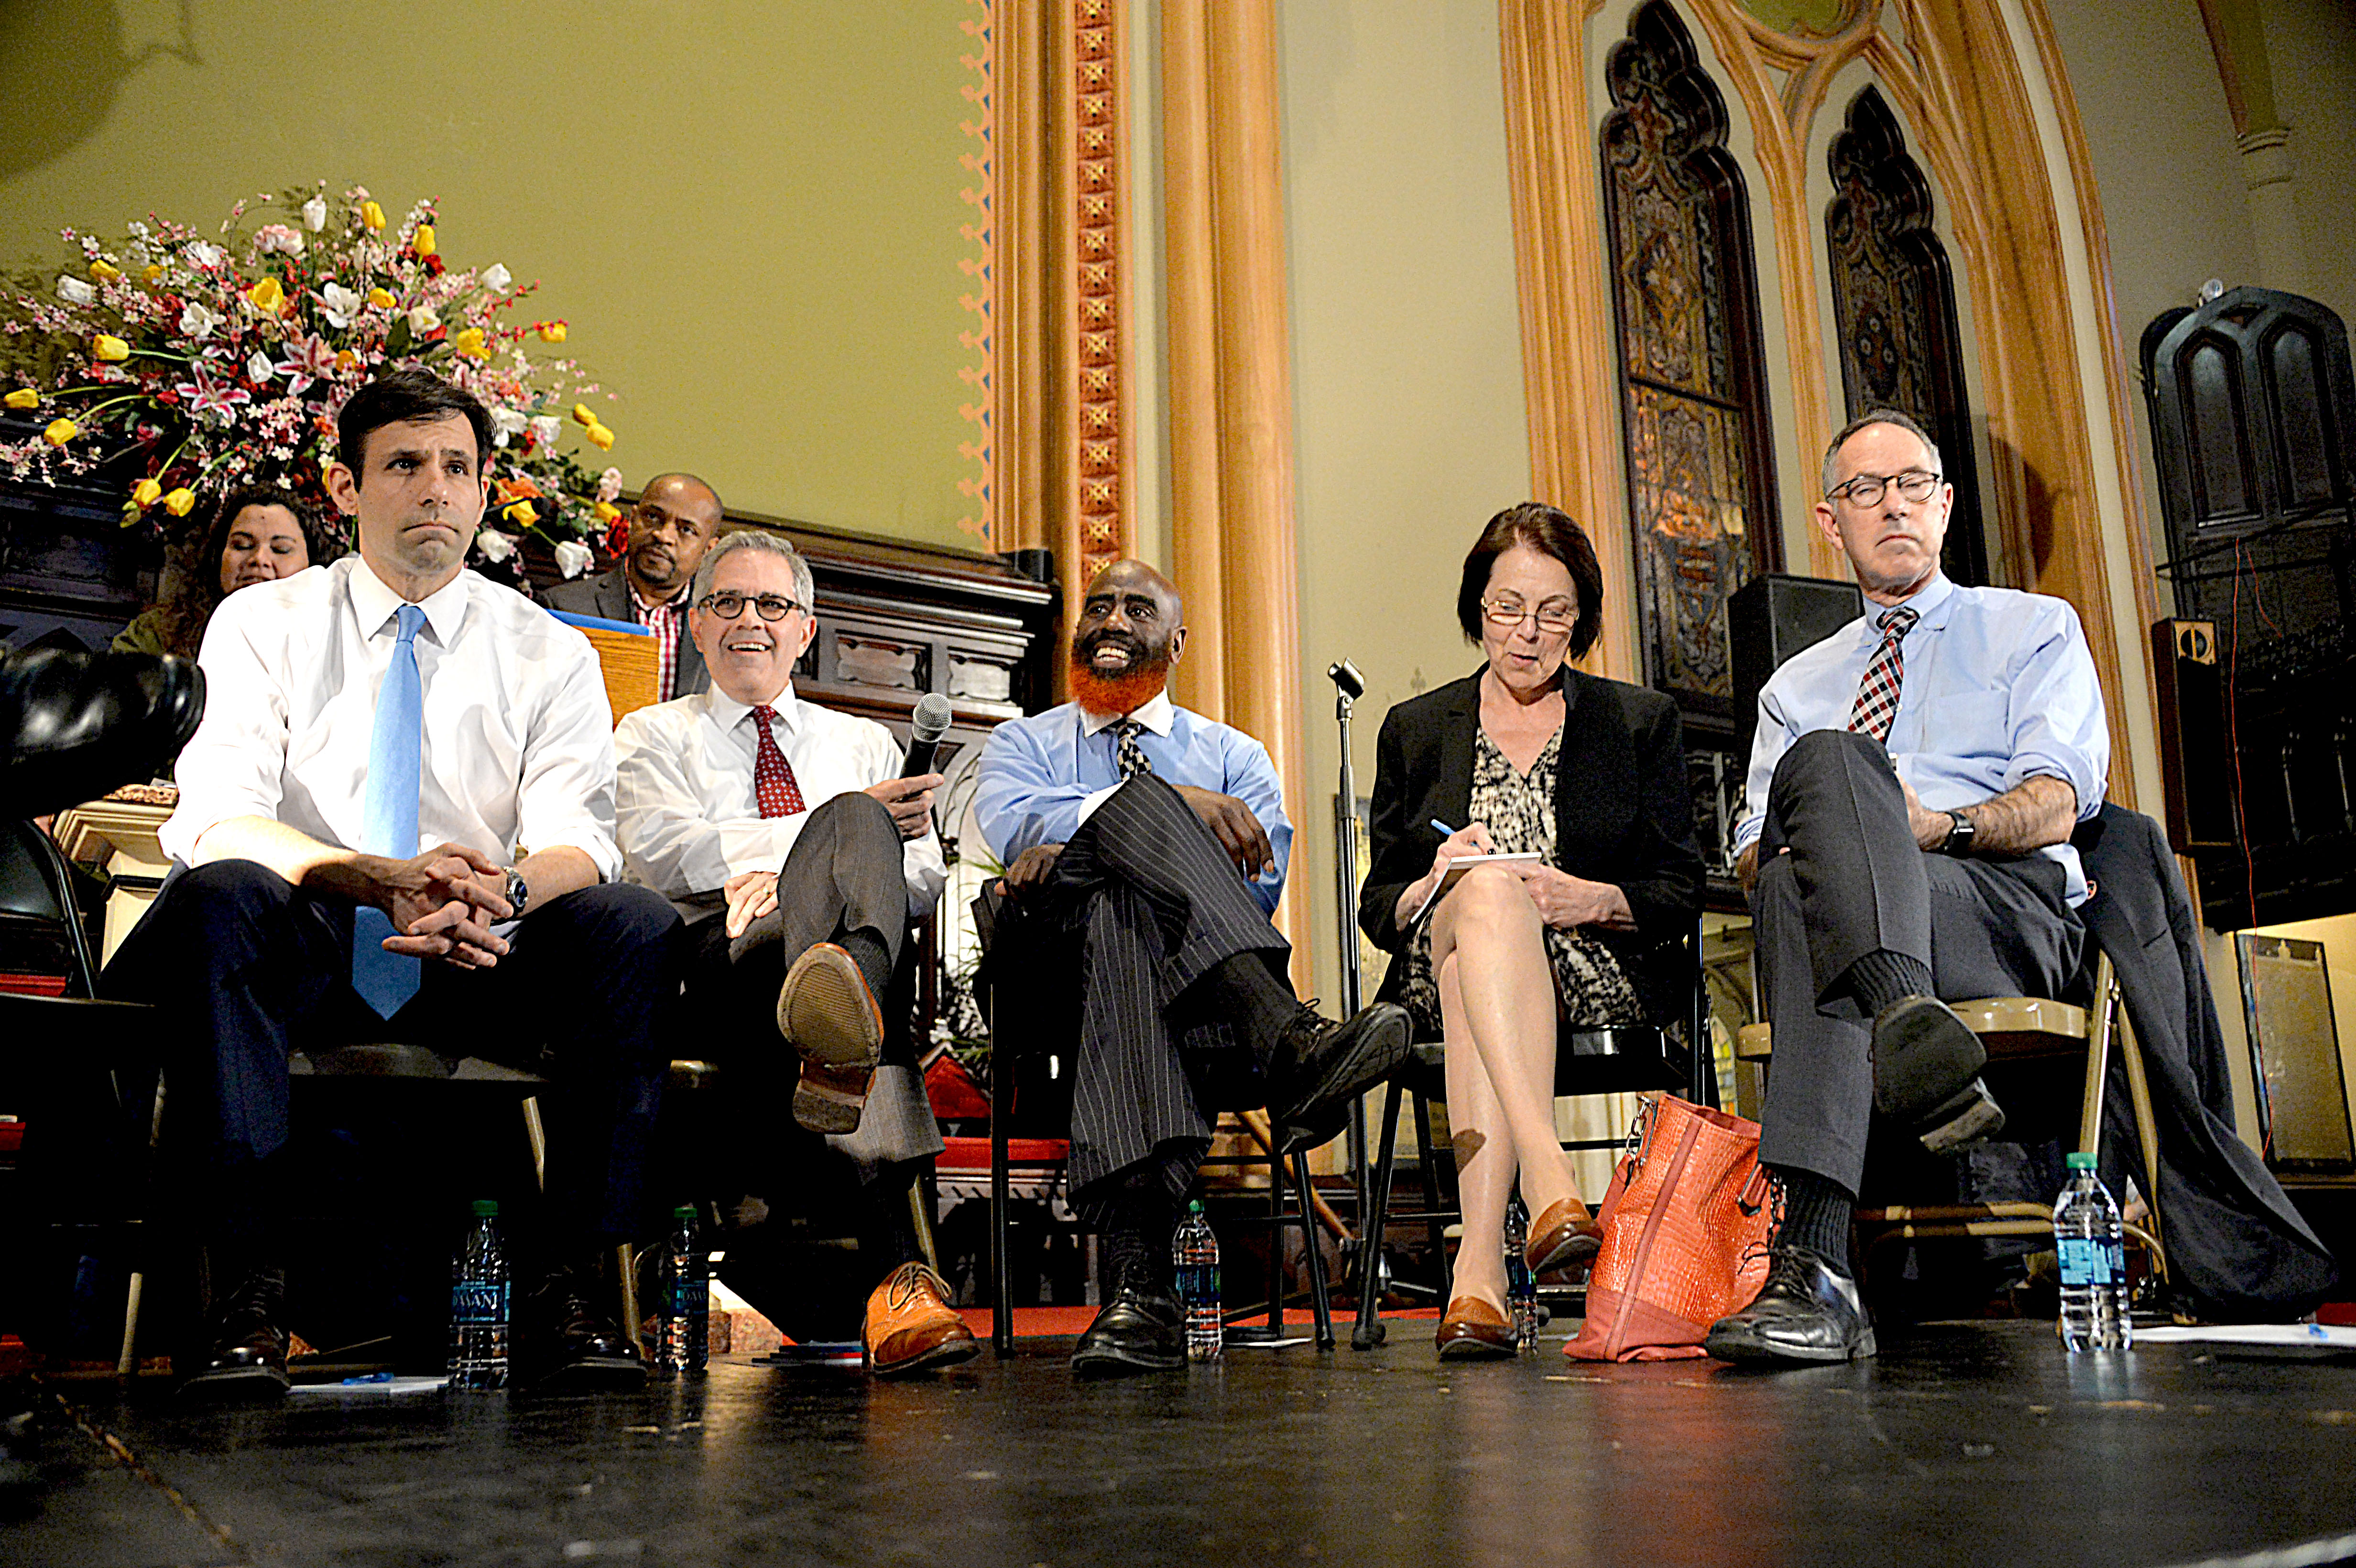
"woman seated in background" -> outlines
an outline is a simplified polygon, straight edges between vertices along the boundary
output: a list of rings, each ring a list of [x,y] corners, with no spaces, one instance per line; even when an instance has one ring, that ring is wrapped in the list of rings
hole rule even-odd
[[[213,610],[229,594],[240,589],[293,575],[311,565],[324,565],[340,555],[310,507],[287,490],[273,485],[248,485],[225,495],[197,553],[184,560],[167,582],[160,602],[144,612],[112,641],[113,651],[196,656]]]
[[[1494,517],[1465,560],[1457,606],[1460,624],[1488,659],[1476,674],[1393,707],[1381,728],[1371,809],[1372,869],[1362,893],[1360,926],[1395,955],[1382,995],[1408,1008],[1422,1037],[1444,1040],[1447,1099],[1463,1212],[1462,1238],[1437,1341],[1442,1358],[1512,1354],[1502,1236],[1515,1178],[1532,1217],[1525,1259],[1538,1273],[1593,1255],[1599,1236],[1556,1133],[1554,1093],[1557,1029],[1638,1023],[1660,1015],[1642,955],[1695,926],[1704,889],[1677,710],[1666,696],[1570,668],[1600,635],[1603,582],[1592,545],[1571,517],[1531,502]],[[1476,866],[1437,898],[1451,861],[1466,855],[1535,853],[1535,862]]]

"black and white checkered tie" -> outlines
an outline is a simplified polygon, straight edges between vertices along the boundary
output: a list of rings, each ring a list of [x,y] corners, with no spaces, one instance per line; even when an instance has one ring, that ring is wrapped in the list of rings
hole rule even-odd
[[[1889,609],[1876,622],[1883,635],[1861,681],[1847,730],[1866,734],[1885,744],[1900,705],[1903,673],[1902,639],[1919,618],[1918,611],[1903,605]]]
[[[1142,750],[1138,738],[1143,731],[1143,726],[1134,720],[1124,718],[1111,726],[1117,739],[1117,763],[1123,781],[1152,771],[1151,763]]]

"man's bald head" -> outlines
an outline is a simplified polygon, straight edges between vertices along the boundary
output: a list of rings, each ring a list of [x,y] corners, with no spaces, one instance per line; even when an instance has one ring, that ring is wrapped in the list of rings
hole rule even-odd
[[[1102,569],[1089,582],[1081,602],[1071,646],[1071,669],[1076,698],[1093,712],[1128,714],[1166,688],[1169,672],[1181,656],[1185,635],[1182,601],[1176,587],[1161,572],[1143,561],[1124,559]]]
[[[713,486],[692,475],[669,472],[647,482],[632,512],[626,572],[640,598],[651,603],[664,603],[685,589],[718,533],[725,512]]]

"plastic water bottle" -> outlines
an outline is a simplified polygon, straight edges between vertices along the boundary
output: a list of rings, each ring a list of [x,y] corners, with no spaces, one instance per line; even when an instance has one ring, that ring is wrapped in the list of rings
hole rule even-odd
[[[451,1317],[451,1349],[447,1367],[452,1389],[496,1390],[507,1381],[510,1277],[498,1223],[498,1203],[481,1199],[471,1205],[475,1220],[455,1257]]]
[[[2070,1179],[2054,1209],[2054,1222],[2061,1276],[2060,1335],[2068,1351],[2119,1350],[2130,1348],[2132,1333],[2123,1254],[2123,1228],[2119,1209],[2098,1176],[2094,1155],[2072,1152],[2067,1157]]]
[[[1173,1264],[1177,1296],[1184,1314],[1188,1359],[1205,1360],[1221,1359],[1224,1341],[1218,1244],[1199,1200],[1194,1200],[1176,1231],[1173,1243]]]
[[[708,1260],[701,1243],[695,1209],[682,1205],[672,1211],[673,1226],[667,1242],[660,1272],[660,1318],[658,1339],[657,1368],[665,1376],[703,1376],[707,1370],[709,1311]]]
[[[1527,1210],[1517,1190],[1510,1197],[1505,1223],[1504,1244],[1508,1319],[1517,1348],[1526,1352],[1534,1349],[1537,1342],[1537,1307],[1536,1279],[1526,1262]]]

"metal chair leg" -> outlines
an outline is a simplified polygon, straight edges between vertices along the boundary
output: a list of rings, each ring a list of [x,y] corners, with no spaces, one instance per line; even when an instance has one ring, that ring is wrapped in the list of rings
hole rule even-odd
[[[651,1355],[642,1335],[637,1276],[637,1249],[631,1243],[622,1243],[616,1247],[620,1283],[620,1302],[625,1331],[633,1343],[639,1347],[641,1354],[651,1363]]]
[[[2121,1050],[2127,1072],[2129,1093],[2146,1178],[2145,1197],[2148,1215],[2147,1227],[2154,1239],[2156,1265],[2165,1276],[2164,1264],[2156,1262],[2164,1256],[2165,1235],[2159,1204],[2159,1157],[2158,1130],[2145,1063],[2131,1024],[2122,1010],[2118,1022]]]
[[[544,1193],[547,1145],[543,1121],[537,1096],[528,1096],[520,1101],[520,1108],[534,1169],[536,1188]]]
[[[145,1270],[133,1270],[127,1281],[123,1330],[115,1375],[119,1380],[128,1381],[136,1371],[135,1346],[144,1293]],[[151,1113],[147,1160],[151,1180],[160,1140],[160,1130],[164,1113],[166,1088],[164,1077],[160,1071],[156,1073]],[[142,1225],[142,1244],[146,1240]]]
[[[1012,1295],[1010,1273],[1010,1134],[1004,1115],[1012,1087],[1012,1071],[1003,1063],[1001,1051],[993,1050],[991,1061],[991,1276],[993,1351],[998,1358],[1011,1358],[1014,1352]]]
[[[1386,1330],[1379,1317],[1380,1264],[1387,1219],[1388,1201],[1395,1168],[1396,1138],[1403,1088],[1395,1082],[1387,1087],[1379,1153],[1368,1190],[1367,1207],[1361,1222],[1360,1265],[1357,1285],[1359,1306],[1351,1340],[1355,1350],[1370,1349],[1385,1342]]]
[[[927,1195],[928,1182],[921,1178],[911,1184],[908,1193],[912,1220],[920,1252],[926,1264],[937,1275],[940,1273],[940,1264]]]
[[[1318,1235],[1319,1226],[1312,1200],[1312,1186],[1306,1150],[1295,1150],[1290,1160],[1304,1246],[1304,1264],[1309,1275],[1316,1347],[1322,1350],[1332,1350],[1336,1344],[1332,1323],[1325,1259]]]

